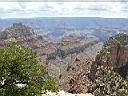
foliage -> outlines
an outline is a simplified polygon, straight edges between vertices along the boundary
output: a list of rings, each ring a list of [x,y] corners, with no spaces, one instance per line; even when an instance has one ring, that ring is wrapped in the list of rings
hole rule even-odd
[[[9,45],[9,46],[2,48],[0,48],[0,96],[38,96],[36,95],[40,96],[41,92],[46,88],[49,90],[55,91],[56,87],[54,81],[50,82],[49,81],[46,70],[42,65],[38,63],[38,60],[36,52],[35,52],[31,49],[23,47],[24,46],[14,45]],[[49,85],[52,85],[52,87],[49,87]]]
[[[127,64],[124,63],[122,68],[121,66],[120,69],[116,68],[113,69],[110,65],[114,66],[113,64],[109,64],[109,61],[111,61],[113,56],[117,55],[115,52],[114,54],[110,51],[112,51],[112,48],[117,49],[117,54],[120,50],[124,50],[124,48],[128,43],[128,35],[123,33],[121,33],[111,37],[104,45],[102,49],[98,55],[96,57],[95,63],[92,64],[91,72],[89,72],[88,76],[84,75],[86,76],[85,82],[87,85],[88,91],[92,93],[96,96],[128,96],[127,92],[128,88],[128,83],[125,75],[127,74]],[[102,63],[102,60],[104,63],[104,59],[105,60],[107,64]],[[116,61],[119,63],[118,58]],[[121,62],[123,62],[122,60]]]
[[[96,74],[96,76],[95,80],[89,80],[89,78],[87,79],[86,77],[86,83],[88,79],[88,84],[87,88],[90,88],[87,90],[92,90],[93,88],[93,92],[92,93],[96,96],[127,96],[126,93],[127,95],[128,82],[125,80],[118,74],[111,70],[113,69],[108,67],[102,66],[98,66],[97,70],[95,76]]]
[[[54,92],[57,92],[58,90],[59,89],[55,86],[56,84],[55,79],[49,76],[48,76],[46,80],[46,83],[44,85],[45,90],[50,90]]]
[[[128,43],[128,35],[123,33],[120,33],[116,35],[111,37],[108,42],[110,42],[114,40],[118,43],[122,45],[127,45]]]

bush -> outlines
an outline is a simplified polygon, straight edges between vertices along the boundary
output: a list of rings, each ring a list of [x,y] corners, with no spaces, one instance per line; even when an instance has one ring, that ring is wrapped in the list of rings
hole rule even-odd
[[[95,80],[92,81],[88,79],[86,79],[86,81],[88,80],[88,88],[91,88],[89,89],[88,90],[94,89],[93,92],[94,95],[97,96],[127,96],[128,82],[118,74],[111,70],[113,69],[107,66],[98,66],[96,74],[95,73],[96,77]]]
[[[57,88],[54,81],[50,82],[48,80],[49,76],[48,76],[45,68],[41,65],[38,62],[37,54],[32,49],[26,48],[22,46],[16,45],[9,45],[9,46],[2,48],[0,48],[0,96],[38,96],[36,95],[40,96],[40,95],[44,89],[45,90],[48,86],[49,89],[48,90],[56,91]],[[49,85],[52,85],[52,87],[49,87]]]

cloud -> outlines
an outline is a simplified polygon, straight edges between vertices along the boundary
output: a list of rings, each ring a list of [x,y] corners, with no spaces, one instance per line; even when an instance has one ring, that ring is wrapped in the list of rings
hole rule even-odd
[[[97,17],[114,18],[127,18],[128,16],[128,3],[118,2],[0,2],[0,11],[1,9],[0,16],[2,18],[22,18],[39,17],[73,17],[92,17]]]

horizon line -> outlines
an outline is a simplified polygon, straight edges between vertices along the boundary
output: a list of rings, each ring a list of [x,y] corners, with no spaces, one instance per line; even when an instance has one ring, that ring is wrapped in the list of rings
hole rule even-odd
[[[0,17],[0,19],[30,19],[43,18],[102,18],[115,19],[128,19],[128,17],[99,17],[93,16],[95,17],[91,16],[90,17],[88,16],[45,16],[43,17],[5,17],[7,18]]]

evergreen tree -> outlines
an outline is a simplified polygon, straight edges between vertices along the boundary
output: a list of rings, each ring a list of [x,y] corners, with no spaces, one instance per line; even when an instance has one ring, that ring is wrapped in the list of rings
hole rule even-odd
[[[26,48],[22,46],[18,45],[9,45],[9,46],[2,48],[0,48],[0,96],[40,96],[43,90],[46,90],[46,88],[50,88],[47,90],[56,91],[57,89],[57,88],[53,79],[51,76],[49,81],[49,76],[48,76],[45,68],[40,64],[39,65],[37,54],[32,49]],[[48,86],[51,85],[51,87]]]

